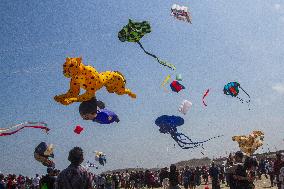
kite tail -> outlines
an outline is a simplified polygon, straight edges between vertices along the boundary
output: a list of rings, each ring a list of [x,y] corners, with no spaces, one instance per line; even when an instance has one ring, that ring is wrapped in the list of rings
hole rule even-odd
[[[185,149],[186,149],[198,147],[202,147],[202,149],[204,149],[203,144],[213,139],[218,138],[223,136],[225,135],[219,135],[214,137],[213,137],[206,140],[197,142],[187,143],[189,145],[194,145],[192,146],[188,146],[182,148]]]
[[[246,102],[248,105],[249,107],[250,105],[250,96],[240,85],[239,87],[249,98],[248,102],[247,100]],[[242,103],[243,101],[243,100],[239,98],[241,101]],[[250,108],[249,109],[250,111]]]
[[[12,135],[25,128],[30,128],[41,129],[46,130],[47,133],[50,129],[48,127],[44,126],[22,126],[22,127],[14,131],[5,133],[0,133],[0,136],[7,136]]]
[[[219,138],[225,136],[223,135],[220,135],[213,137],[203,141],[199,142],[196,142],[202,144],[207,142],[213,139]]]
[[[145,50],[141,43],[139,41],[136,43],[138,43],[140,47],[147,55],[151,56],[157,60],[159,64],[160,64],[167,67],[173,69],[174,70],[177,68],[172,64],[168,63],[165,61],[161,61],[156,55],[152,54]]]
[[[191,149],[196,148],[201,146],[204,150],[203,146],[203,143],[198,142],[194,142],[187,136],[182,133],[171,133],[171,136],[177,143],[182,149]]]
[[[241,88],[243,92],[250,98],[250,95],[240,86],[239,85],[240,90]]]

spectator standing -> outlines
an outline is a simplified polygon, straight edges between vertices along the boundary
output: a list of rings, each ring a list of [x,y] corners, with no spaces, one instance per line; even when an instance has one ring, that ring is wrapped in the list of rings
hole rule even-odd
[[[83,151],[80,147],[74,147],[69,153],[68,160],[72,163],[58,175],[57,182],[57,189],[92,189],[92,179],[85,168],[81,166],[81,164],[84,160]]]
[[[191,174],[191,170],[190,172],[189,166],[186,166],[184,172],[183,173],[183,177],[182,175],[183,179],[183,185],[185,189],[188,189],[189,187],[190,179],[189,181]]]
[[[48,169],[47,167],[47,174],[40,179],[39,185],[40,189],[44,188],[45,187],[47,189],[54,189],[55,182],[56,178],[55,180],[53,169],[49,167]]]
[[[220,189],[219,174],[219,170],[217,166],[216,166],[214,162],[213,161],[209,170],[209,174],[212,180],[212,189]]]
[[[274,174],[276,178],[277,184],[278,189],[281,189],[281,184],[279,180],[280,170],[283,166],[284,168],[284,160],[283,162],[281,153],[277,153],[276,155],[276,159],[274,163]]]
[[[236,189],[250,189],[250,183],[251,179],[248,177],[246,168],[242,162],[244,156],[242,152],[241,151],[237,151],[239,152],[236,152],[235,157],[236,164],[237,164],[234,175],[233,177],[234,177]]]
[[[6,187],[6,185],[4,179],[4,175],[2,174],[0,174],[0,189],[5,189]]]
[[[175,165],[173,163],[170,167],[169,178],[169,182],[170,184],[169,189],[180,189],[179,185],[178,187],[179,182],[178,180],[179,174],[177,170]]]

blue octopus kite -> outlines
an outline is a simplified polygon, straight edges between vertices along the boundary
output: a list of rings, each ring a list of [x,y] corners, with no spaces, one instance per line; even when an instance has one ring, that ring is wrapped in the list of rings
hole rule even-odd
[[[155,120],[155,123],[159,128],[160,133],[166,134],[170,134],[171,136],[182,149],[189,149],[196,148],[200,146],[203,148],[203,144],[207,142],[212,139],[217,138],[222,136],[220,136],[214,137],[204,141],[198,142],[193,142],[189,137],[182,133],[177,132],[177,127],[183,125],[184,123],[184,119],[178,116],[174,116],[162,115]]]

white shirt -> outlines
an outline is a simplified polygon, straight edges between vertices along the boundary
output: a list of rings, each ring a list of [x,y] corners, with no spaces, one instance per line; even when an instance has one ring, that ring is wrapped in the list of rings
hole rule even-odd
[[[39,186],[40,178],[41,177],[35,177],[32,182],[34,186]]]

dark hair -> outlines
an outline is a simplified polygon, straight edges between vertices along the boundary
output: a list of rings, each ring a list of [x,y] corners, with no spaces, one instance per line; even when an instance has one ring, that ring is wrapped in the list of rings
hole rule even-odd
[[[68,160],[72,163],[70,164],[79,165],[83,162],[84,159],[83,156],[83,150],[79,147],[74,147],[73,149],[69,151],[69,153]]]
[[[244,165],[245,169],[250,169],[252,167],[257,167],[258,165],[257,161],[254,159],[250,157],[247,157],[244,162]]]
[[[243,158],[244,155],[243,154],[241,151],[237,151],[235,154],[236,157]]]
[[[47,171],[48,174],[53,173],[54,170],[50,167],[49,168],[48,166]]]
[[[170,172],[176,172],[176,165],[175,164],[171,164],[170,167]]]
[[[79,113],[82,115],[96,113],[97,111],[97,107],[101,108],[99,109],[103,109],[105,108],[105,104],[101,101],[97,101],[95,97],[92,97],[91,99],[87,101],[83,101],[79,106]]]
[[[4,179],[4,175],[2,174],[0,174],[0,180]]]

